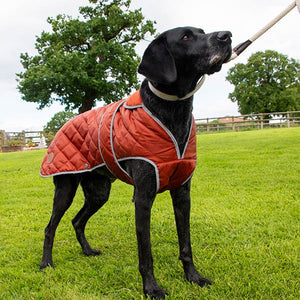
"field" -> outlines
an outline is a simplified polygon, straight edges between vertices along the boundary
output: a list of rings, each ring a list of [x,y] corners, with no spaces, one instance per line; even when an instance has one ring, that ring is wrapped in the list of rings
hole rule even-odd
[[[201,274],[214,282],[210,288],[201,288],[190,284],[184,279],[183,272],[178,256],[178,246],[173,212],[169,193],[159,194],[154,204],[151,227],[155,272],[158,282],[169,294],[168,299],[300,299],[300,128],[292,128],[234,133],[227,133],[198,136],[198,165],[193,179],[192,192],[191,232],[195,263]],[[70,221],[83,204],[82,190],[78,191],[77,196],[58,227],[53,252],[55,269],[39,270],[43,241],[44,229],[51,215],[53,191],[52,179],[39,178],[39,167],[45,151],[30,151],[16,153],[0,154],[0,299],[54,300],[61,299],[144,299],[138,265],[134,220],[134,206],[131,201],[133,188],[118,181],[114,183],[109,202],[88,222],[86,234],[92,246],[101,250],[103,254],[97,257],[85,257],[82,253]]]

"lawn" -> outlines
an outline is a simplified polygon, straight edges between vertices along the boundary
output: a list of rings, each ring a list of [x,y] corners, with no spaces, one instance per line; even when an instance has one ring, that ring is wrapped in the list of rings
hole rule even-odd
[[[202,289],[185,281],[181,264],[178,258],[178,246],[173,212],[169,193],[159,194],[154,204],[151,227],[155,272],[158,282],[169,294],[168,299],[300,299],[300,128],[291,128],[235,133],[227,133],[198,136],[198,165],[193,179],[192,192],[191,232],[195,263],[201,274],[214,282],[211,287]],[[114,183],[109,201],[87,224],[87,236],[92,246],[101,250],[103,254],[97,257],[85,257],[82,253],[71,224],[71,220],[83,204],[82,190],[78,191],[77,196],[58,227],[53,252],[55,269],[39,270],[43,241],[44,229],[51,215],[53,190],[52,179],[39,178],[39,167],[45,151],[30,151],[15,153],[0,154],[0,299],[26,299],[30,300],[45,299],[143,299],[142,283],[139,275],[134,220],[134,206],[131,201],[133,188],[118,181]]]

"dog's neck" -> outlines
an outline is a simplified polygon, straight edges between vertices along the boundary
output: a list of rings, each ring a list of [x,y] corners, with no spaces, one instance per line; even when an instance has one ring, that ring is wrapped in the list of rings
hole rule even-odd
[[[148,85],[148,81],[149,80],[145,79],[141,86],[140,92],[144,106],[157,118],[169,129],[174,136],[179,146],[180,151],[182,152],[185,146],[189,133],[190,126],[192,121],[193,97],[192,95],[190,98],[184,100],[174,101],[167,101],[160,98],[153,93],[150,89]]]

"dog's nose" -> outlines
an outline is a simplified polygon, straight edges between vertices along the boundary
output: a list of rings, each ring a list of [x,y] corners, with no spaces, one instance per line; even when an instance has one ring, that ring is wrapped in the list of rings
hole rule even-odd
[[[232,35],[230,31],[221,31],[217,33],[217,38],[218,40],[226,42],[226,41],[231,40],[229,39],[233,36]]]

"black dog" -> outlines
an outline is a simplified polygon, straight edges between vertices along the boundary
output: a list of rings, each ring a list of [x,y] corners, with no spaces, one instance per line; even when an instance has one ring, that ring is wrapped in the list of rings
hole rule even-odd
[[[191,27],[182,27],[167,31],[160,35],[149,45],[144,54],[138,71],[146,77],[140,89],[140,93],[144,107],[171,133],[181,154],[185,151],[190,132],[192,122],[193,92],[200,78],[206,74],[211,74],[220,70],[223,63],[228,61],[231,55],[231,32],[225,31],[205,34],[203,30]],[[52,216],[48,225],[45,230],[45,236],[43,256],[40,269],[53,265],[52,256],[53,241],[56,229],[62,217],[71,204],[79,184],[81,184],[85,198],[85,204],[72,221],[78,239],[85,255],[99,255],[100,251],[92,249],[86,239],[84,232],[86,224],[90,217],[100,209],[108,199],[110,191],[112,175],[106,167],[102,167],[94,171],[77,174],[54,175],[55,192]],[[122,162],[122,167],[132,179],[134,186],[134,194],[136,229],[138,244],[139,268],[143,281],[144,293],[152,298],[163,299],[166,293],[156,282],[153,272],[153,263],[150,240],[150,220],[151,208],[157,192],[157,178],[154,166],[145,160],[129,159]],[[190,178],[179,187],[170,191],[173,202],[179,243],[180,257],[187,280],[196,283],[202,287],[211,283],[197,272],[194,266],[192,255],[190,239],[190,192],[191,182]],[[166,94],[179,99],[176,101],[169,101],[162,99]]]

